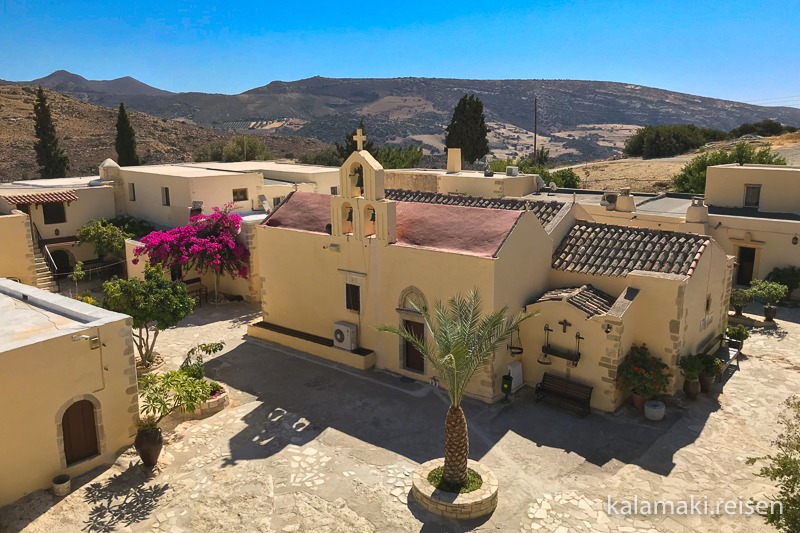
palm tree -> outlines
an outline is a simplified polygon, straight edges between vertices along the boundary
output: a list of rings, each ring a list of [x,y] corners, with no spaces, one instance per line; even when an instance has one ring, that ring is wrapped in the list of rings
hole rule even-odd
[[[379,330],[396,334],[413,345],[436,371],[440,382],[446,387],[451,403],[446,416],[445,427],[445,461],[441,482],[457,487],[465,485],[468,475],[468,465],[469,446],[467,422],[460,404],[467,386],[475,374],[485,366],[497,347],[510,338],[521,322],[533,315],[521,313],[512,318],[507,317],[507,307],[486,316],[481,316],[482,302],[478,292],[476,288],[465,295],[457,295],[450,298],[447,303],[437,302],[434,311],[435,322],[424,307],[412,302],[415,309],[421,314],[428,329],[432,334],[432,341],[426,342],[404,327],[380,326]]]

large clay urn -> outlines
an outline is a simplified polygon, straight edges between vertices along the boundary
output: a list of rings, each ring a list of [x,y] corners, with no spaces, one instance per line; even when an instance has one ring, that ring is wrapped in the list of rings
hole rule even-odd
[[[685,379],[683,387],[684,392],[689,399],[696,400],[701,391],[701,385],[699,379]]]
[[[152,468],[157,464],[163,445],[163,440],[162,433],[160,428],[153,428],[149,429],[140,429],[137,433],[134,443],[135,448],[144,465]]]

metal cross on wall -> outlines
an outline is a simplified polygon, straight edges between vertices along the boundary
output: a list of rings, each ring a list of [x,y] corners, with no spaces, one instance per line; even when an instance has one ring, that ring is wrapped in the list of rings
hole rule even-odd
[[[363,133],[361,128],[357,128],[357,133],[353,138],[353,140],[357,142],[357,150],[359,151],[363,150],[363,145],[366,140],[366,136]]]
[[[558,322],[558,324],[563,326],[563,332],[566,333],[567,328],[571,326],[572,324],[565,319],[561,320],[563,321]]]

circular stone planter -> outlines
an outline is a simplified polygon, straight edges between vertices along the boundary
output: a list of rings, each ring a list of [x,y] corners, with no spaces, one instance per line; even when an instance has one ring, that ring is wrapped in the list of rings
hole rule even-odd
[[[187,411],[183,409],[180,410],[180,416],[188,418],[203,418],[215,414],[223,409],[228,404],[229,398],[227,390],[219,395],[204,402],[196,407],[194,411]]]
[[[645,403],[644,409],[644,413],[645,417],[649,420],[658,421],[663,419],[665,415],[665,403],[661,401],[654,400],[650,400]]]
[[[443,517],[463,520],[477,518],[491,514],[496,508],[498,501],[498,481],[494,474],[485,466],[473,460],[468,460],[468,466],[482,477],[482,484],[479,489],[465,494],[458,494],[440,491],[433,486],[427,479],[429,473],[433,470],[444,465],[444,458],[439,458],[421,464],[414,472],[412,478],[412,494],[419,505],[430,512]]]
[[[57,476],[52,479],[52,488],[54,495],[58,497],[62,497],[66,496],[70,493],[71,489],[71,476],[64,474],[62,474]]]

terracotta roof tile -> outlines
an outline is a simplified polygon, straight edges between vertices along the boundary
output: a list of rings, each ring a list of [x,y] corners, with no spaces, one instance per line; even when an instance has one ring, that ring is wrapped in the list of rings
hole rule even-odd
[[[584,285],[580,287],[570,287],[557,289],[549,291],[542,295],[535,303],[551,301],[565,301],[585,312],[590,316],[607,313],[612,307],[616,299],[612,296],[595,288],[591,285]]]
[[[495,257],[522,214],[520,211],[496,210],[485,212],[477,208],[454,205],[441,205],[410,202],[397,202],[396,225],[397,245],[429,249],[482,257]],[[331,223],[331,195],[293,191],[262,223],[267,226],[325,234],[326,225]]]
[[[686,233],[596,223],[583,221],[576,223],[554,253],[552,267],[558,270],[596,275],[623,276],[634,270],[683,275],[692,275],[700,257],[710,241],[710,237]]]
[[[556,215],[564,205],[564,203],[555,201],[549,202],[540,200],[536,201],[506,198],[490,198],[466,196],[396,189],[385,189],[385,195],[387,199],[404,202],[408,202],[453,205],[491,209],[512,210],[522,211],[531,210],[540,220],[542,225],[546,225],[554,219]]]
[[[34,204],[53,203],[70,202],[77,201],[78,197],[73,190],[63,190],[59,191],[55,191],[15,194],[0,194],[4,198],[11,204]]]

